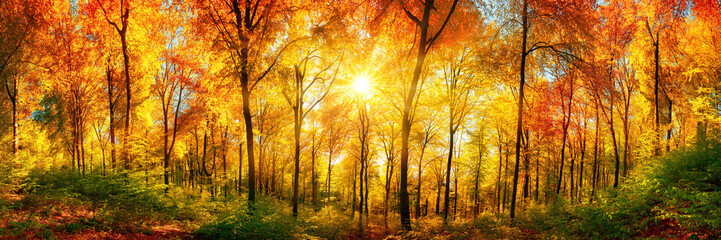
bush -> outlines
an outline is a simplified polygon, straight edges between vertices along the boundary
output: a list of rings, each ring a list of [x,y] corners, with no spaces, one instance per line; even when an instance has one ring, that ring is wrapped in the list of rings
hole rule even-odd
[[[138,181],[119,174],[110,174],[106,175],[92,174],[83,175],[72,171],[52,171],[48,172],[33,172],[24,180],[21,190],[27,192],[27,196],[15,204],[24,209],[31,209],[43,216],[48,216],[69,211],[74,212],[77,218],[58,230],[71,233],[85,229],[106,230],[125,232],[138,232],[149,231],[148,223],[179,219],[189,220],[194,218],[191,211],[180,207],[161,193],[163,188],[155,189],[146,187]]]
[[[691,147],[672,152],[660,159],[648,169],[647,174],[648,181],[657,184],[653,198],[662,200],[654,209],[657,213],[656,220],[672,219],[686,229],[693,231],[700,231],[712,233],[718,236],[721,225],[721,143],[711,141],[698,143]]]
[[[91,203],[94,208],[108,208],[118,214],[122,214],[122,217],[130,217],[124,215],[137,215],[148,216],[154,213],[171,214],[177,212],[177,207],[167,201],[158,195],[158,190],[150,189],[146,187],[134,180],[119,174],[109,174],[104,176],[97,174],[88,174],[84,175],[73,171],[56,171],[58,172],[31,173],[28,178],[23,184],[23,189],[29,193],[34,195],[68,197]]]
[[[617,190],[611,190],[597,198],[597,203],[589,205],[566,206],[561,199],[544,210],[533,209],[527,213],[528,224],[535,227],[540,231],[551,233],[553,237],[591,239],[630,239],[636,237],[643,237],[678,234],[688,232],[712,238],[717,237],[721,228],[721,150],[721,143],[703,142],[687,148],[676,150],[661,158],[652,159],[639,175],[629,180]]]
[[[301,233],[294,218],[287,207],[283,204],[271,199],[262,199],[257,201],[252,210],[247,204],[241,204],[240,210],[233,212],[226,217],[222,217],[217,220],[199,227],[193,234],[199,239],[292,239],[296,235]]]
[[[304,232],[310,235],[326,239],[338,239],[345,235],[349,234],[349,230],[354,228],[353,220],[348,214],[341,212],[333,206],[325,206],[319,212],[309,211],[304,211],[309,214],[302,214],[308,216],[303,216],[303,222],[299,223],[300,225],[304,226]]]

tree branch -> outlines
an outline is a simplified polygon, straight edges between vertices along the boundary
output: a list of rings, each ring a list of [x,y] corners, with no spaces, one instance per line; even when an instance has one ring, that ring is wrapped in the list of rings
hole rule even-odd
[[[459,0],[454,0],[454,1],[449,12],[448,13],[441,27],[431,39],[430,38],[427,44],[426,51],[428,51],[435,40],[439,37],[441,33],[447,25],[448,21],[449,23],[450,18],[456,7]]]

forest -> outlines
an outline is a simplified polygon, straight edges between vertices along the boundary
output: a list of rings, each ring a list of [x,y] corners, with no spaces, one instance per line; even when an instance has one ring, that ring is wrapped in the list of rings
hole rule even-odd
[[[0,239],[716,239],[721,238],[721,0],[95,0],[1,0],[0,9]]]

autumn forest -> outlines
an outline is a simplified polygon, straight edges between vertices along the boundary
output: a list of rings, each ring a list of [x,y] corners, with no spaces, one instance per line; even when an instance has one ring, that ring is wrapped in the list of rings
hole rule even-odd
[[[0,9],[0,239],[549,239],[618,239],[641,238],[715,239],[721,236],[721,1],[707,0],[149,0],[3,0]]]

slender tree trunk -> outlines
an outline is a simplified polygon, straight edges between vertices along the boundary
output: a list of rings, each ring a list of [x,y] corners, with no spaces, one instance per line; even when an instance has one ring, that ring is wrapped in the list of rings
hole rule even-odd
[[[539,166],[540,166],[538,157],[536,157],[536,165],[535,182],[535,201],[538,202],[539,200]]]
[[[440,212],[440,210],[441,192],[443,187],[442,180],[438,180],[440,181],[437,184],[437,189],[436,194],[437,192],[436,200],[435,213],[437,216]]]
[[[660,121],[659,98],[659,83],[660,79],[659,72],[659,40],[660,42],[659,35],[659,30],[656,33],[656,38],[652,39],[654,43],[654,62],[655,66],[654,81],[654,99],[655,121],[655,133],[654,133],[656,140],[654,151],[654,155],[657,156],[660,154]]]
[[[316,209],[318,205],[317,202],[317,175],[315,167],[316,146],[315,139],[315,133],[313,136],[313,145],[311,151],[311,176],[312,200],[313,208]]]
[[[580,204],[583,196],[582,192],[583,190],[583,178],[584,166],[584,162],[586,147],[586,143],[587,137],[586,139],[586,134],[585,123],[584,125],[584,129],[582,129],[583,133],[582,141],[580,145],[581,151],[581,153],[579,161],[579,167],[580,167],[579,171],[578,184],[579,182],[578,191],[578,201]]]
[[[668,104],[669,103],[668,109],[669,125],[669,129],[667,130],[666,143],[666,152],[668,153],[670,150],[672,131],[672,102],[669,98]],[[624,158],[624,168],[626,168],[627,164]]]
[[[592,190],[589,202],[593,202],[595,196],[595,192],[597,183],[598,163],[598,150],[599,136],[600,138],[599,131],[600,118],[599,113],[600,103],[600,99],[595,99],[596,109],[596,117],[595,115],[596,120],[594,144],[593,162],[592,171]]]
[[[356,176],[358,171],[357,170],[357,164],[354,164],[353,178],[352,191],[352,195],[351,214],[351,218],[355,218],[354,217],[356,210],[356,200],[357,202],[356,194],[357,184],[357,180]]]
[[[570,124],[571,119],[571,115],[573,84],[571,84],[571,93],[570,95],[567,109],[564,111],[563,122],[562,144],[560,157],[561,161],[560,165],[559,178],[557,186],[555,193],[559,195],[561,187],[563,180],[563,176],[565,156],[565,152],[568,134],[568,128]],[[562,108],[566,108],[563,105]],[[572,178],[574,176],[571,176],[571,180]],[[564,104],[563,102],[562,100],[562,104]]]
[[[508,201],[508,188],[509,162],[509,156],[507,153],[505,157],[505,162],[503,182],[503,188],[502,193],[503,191],[502,204],[502,211],[505,211]]]
[[[620,161],[618,151],[618,146],[616,138],[613,113],[614,102],[613,91],[610,95],[611,99],[610,100],[610,115],[609,122],[611,133],[614,152],[615,166],[614,178],[614,182],[613,187],[617,189],[619,182],[620,165]],[[611,83],[612,89],[616,88],[614,83],[613,78],[611,78]],[[611,74],[612,72],[612,67],[611,69]]]
[[[393,159],[388,159],[388,161],[386,165],[386,178],[384,202],[384,220],[385,228],[388,229],[387,221],[387,217],[389,209],[389,201],[391,186],[391,181],[393,173],[393,169],[392,167],[393,163]]]
[[[365,213],[366,215],[370,215],[369,208],[369,189],[368,178],[369,180],[368,169],[370,164],[367,160],[366,162],[365,173],[364,181],[365,179],[365,185],[364,183],[365,189],[365,198],[364,196],[365,202],[365,206],[364,204],[365,209]]]
[[[530,162],[528,150],[530,145],[530,132],[528,129],[525,134],[526,138],[525,136],[526,141],[524,145],[523,153],[524,157],[524,177],[523,198],[529,198],[530,186],[530,173],[529,175]]]
[[[451,116],[450,120],[451,122],[450,126],[449,143],[449,151],[447,159],[446,178],[445,184],[444,203],[444,222],[447,220],[449,212],[449,195],[450,191],[451,171],[452,158],[454,150],[454,137],[455,131],[453,121],[454,116],[453,115],[453,107],[451,107]]]
[[[125,147],[124,146],[125,162],[125,168],[129,171],[131,161],[132,161],[130,153],[129,145],[131,129],[130,130],[131,108],[132,108],[131,101],[132,94],[131,87],[129,71],[130,65],[129,61],[128,46],[126,37],[127,23],[127,14],[130,12],[127,8],[124,19],[125,23],[121,35],[121,40],[124,64],[125,81],[126,101],[125,131],[124,141]]]
[[[574,198],[574,177],[575,159],[577,155],[576,154],[576,150],[572,148],[571,142],[569,140],[569,149],[571,152],[570,156],[571,158],[569,177],[568,178],[570,182],[569,187],[570,185],[570,198],[572,202]]]
[[[17,77],[13,77],[13,89],[12,91],[13,93],[11,97],[9,96],[11,101],[12,109],[12,122],[13,140],[13,144],[12,148],[13,154],[14,159],[17,160],[19,151],[18,150],[19,146],[18,135],[18,131],[17,108],[17,100],[18,90],[17,86],[18,80],[17,82]],[[9,89],[8,92],[12,92]]]
[[[520,77],[519,89],[518,108],[518,114],[516,134],[516,151],[513,182],[511,202],[511,207],[510,218],[515,219],[515,211],[518,177],[519,173],[521,138],[522,133],[523,111],[524,88],[525,82],[525,69],[527,52],[526,48],[528,29],[528,17],[527,19],[528,11],[528,4],[526,0],[523,1],[522,26],[522,37],[521,54]]]
[[[481,142],[479,139],[479,155],[478,160],[475,171],[474,187],[473,204],[473,215],[474,219],[476,218],[480,211],[479,200],[480,191],[479,187],[480,177],[480,172],[482,160],[481,144]]]
[[[333,150],[329,148],[329,152],[328,156],[329,160],[328,167],[327,176],[327,180],[326,189],[327,187],[326,196],[326,205],[330,203],[331,191],[331,186],[332,166],[332,162],[333,156],[332,158]],[[332,135],[332,131],[331,129],[331,133]],[[331,139],[328,140],[331,141]]]
[[[243,170],[243,143],[241,142],[239,142],[239,150],[238,169],[238,182],[237,187],[238,193],[240,193],[242,189],[242,185],[243,175],[242,168]]]
[[[459,197],[458,182],[458,171],[457,173],[458,166],[456,166],[456,171],[454,175],[454,189],[455,193],[454,198],[453,217],[454,221],[456,219],[458,206],[457,205],[457,201]]]
[[[501,137],[500,132],[500,128],[499,131],[499,137],[498,154],[499,158],[498,169],[498,176],[496,184],[496,200],[497,212],[501,212],[501,205],[502,201],[501,196],[501,178],[503,162],[503,153]]]
[[[422,181],[422,162],[424,155],[426,144],[424,143],[421,149],[421,152],[419,158],[418,175],[417,190],[416,199],[417,199],[415,207],[416,218],[419,218],[421,213],[420,204],[421,199]]]
[[[115,170],[116,166],[116,142],[115,125],[114,121],[115,117],[114,109],[115,107],[115,103],[113,93],[113,88],[112,77],[110,67],[110,58],[108,58],[108,63],[106,71],[107,76],[108,94],[108,99],[109,121],[109,128],[111,151],[111,169]]]
[[[301,115],[299,107],[301,106],[302,102],[297,102],[298,105],[295,107],[294,116],[295,118],[294,123],[294,137],[295,141],[294,160],[293,188],[293,195],[292,199],[293,211],[293,216],[297,218],[298,212],[298,193],[299,183],[300,161],[300,146],[301,122],[300,115]]]

